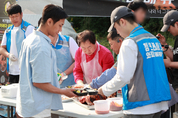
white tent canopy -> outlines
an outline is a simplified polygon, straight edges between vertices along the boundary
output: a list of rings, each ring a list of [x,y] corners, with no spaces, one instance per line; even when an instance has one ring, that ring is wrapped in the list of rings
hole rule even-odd
[[[27,14],[42,14],[42,11],[45,5],[46,6],[48,4],[53,4],[58,5],[62,7],[63,7],[63,0],[17,0],[17,2],[20,6],[21,5],[22,8],[24,13]]]
[[[42,15],[42,11],[45,5],[50,4],[54,4],[58,5],[62,7],[62,1],[64,0],[19,0],[16,2],[20,5],[21,5],[23,12],[23,19],[28,22],[34,26],[38,26],[38,21],[41,17]],[[77,34],[73,28],[72,27],[69,21],[67,20],[65,20],[65,23],[63,27],[62,32],[63,35],[67,35],[73,37],[75,40],[75,38]]]

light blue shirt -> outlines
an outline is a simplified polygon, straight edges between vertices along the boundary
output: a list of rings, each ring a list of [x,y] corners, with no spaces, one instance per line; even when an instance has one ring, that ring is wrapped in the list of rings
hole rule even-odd
[[[51,41],[46,35],[39,31],[35,31],[25,39],[22,44],[19,58],[20,66],[20,76],[19,89],[17,95],[17,112],[20,116],[27,117],[31,117],[37,114],[46,109],[51,109],[55,110],[62,109],[62,102],[61,97],[59,94],[55,94],[47,92],[34,86],[33,87],[33,83],[49,83],[56,87],[60,88],[59,83],[57,79],[56,54],[51,46]]]

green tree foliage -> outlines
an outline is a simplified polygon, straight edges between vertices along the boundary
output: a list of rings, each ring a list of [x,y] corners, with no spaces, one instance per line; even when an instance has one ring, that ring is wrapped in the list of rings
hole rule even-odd
[[[110,25],[110,18],[106,17],[70,17],[67,19],[71,22],[72,22],[74,29],[78,32],[80,32],[86,29],[91,30],[94,32],[99,43],[103,45],[108,48],[109,48],[109,45],[106,39],[106,37],[108,33],[107,31]],[[162,19],[150,18],[151,19],[146,19],[144,23],[142,24],[141,24],[146,30],[150,32],[154,35],[160,33],[165,36],[166,39],[168,44],[173,46],[175,37],[172,36],[169,32],[161,33],[160,30],[162,28],[163,24]]]
[[[156,34],[160,33],[165,36],[166,39],[168,44],[172,46],[173,46],[175,38],[176,37],[172,36],[169,32],[163,32],[165,33],[160,32],[161,27],[162,29],[163,23],[162,19],[150,18],[152,19],[146,19],[144,23],[142,25],[145,29],[154,35],[158,35]]]

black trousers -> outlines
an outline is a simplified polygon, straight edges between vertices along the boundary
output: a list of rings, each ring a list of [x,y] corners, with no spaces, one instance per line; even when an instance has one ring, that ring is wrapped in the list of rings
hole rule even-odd
[[[9,78],[9,80],[10,84],[15,83],[19,83],[19,75],[11,75],[10,73]]]

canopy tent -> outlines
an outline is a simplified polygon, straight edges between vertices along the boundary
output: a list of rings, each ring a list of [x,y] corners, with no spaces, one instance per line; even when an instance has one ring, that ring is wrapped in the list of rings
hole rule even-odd
[[[62,7],[63,7],[63,0],[16,0],[17,3],[22,7],[23,13],[23,19],[28,22],[34,26],[38,26],[38,21],[41,17],[42,15],[42,11],[45,5],[50,4],[50,3],[58,5]],[[8,18],[7,13],[5,13],[5,10],[8,3],[9,2],[10,4],[15,2],[15,0],[0,0],[1,3],[4,3],[0,5],[1,6],[0,16],[0,30],[4,31],[8,26],[9,23],[10,25],[10,22]],[[65,24],[64,25],[61,33],[64,35],[67,35],[73,37],[75,40],[75,38],[77,34],[68,21],[69,20],[65,20]],[[4,27],[1,27],[2,26]]]
[[[16,2],[20,5],[21,5],[23,12],[24,16],[23,14],[23,19],[28,22],[35,26],[37,26],[38,21],[41,17],[42,11],[45,5],[49,4],[52,3],[50,4],[55,4],[60,6],[63,7],[62,3],[64,2],[61,0],[19,0]],[[68,21],[69,20],[65,20],[65,24],[64,25],[61,33],[64,35],[67,35],[73,37],[75,40],[75,38],[77,34]]]

